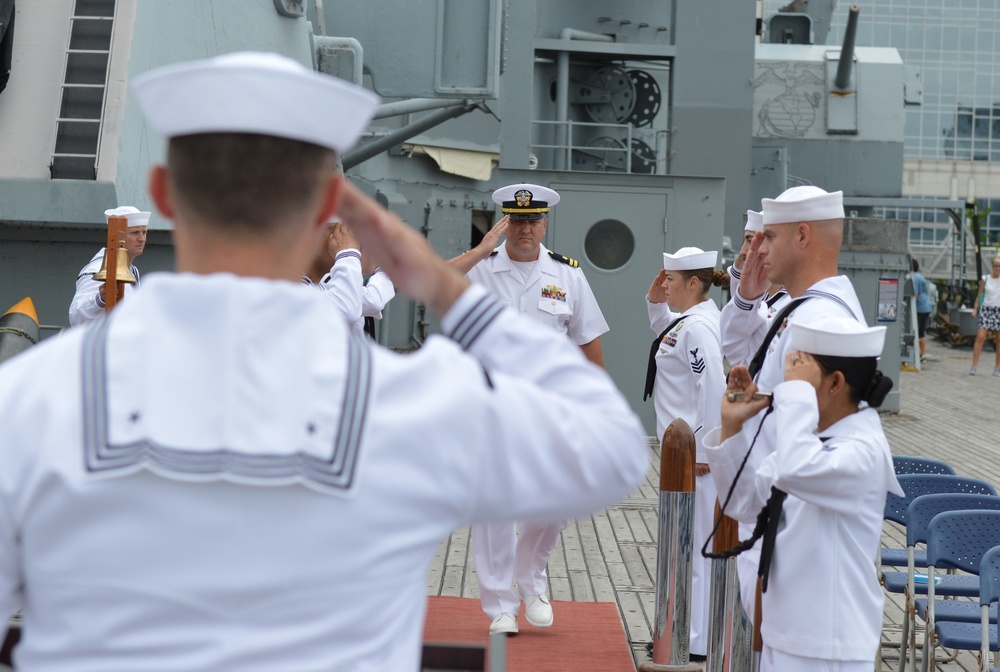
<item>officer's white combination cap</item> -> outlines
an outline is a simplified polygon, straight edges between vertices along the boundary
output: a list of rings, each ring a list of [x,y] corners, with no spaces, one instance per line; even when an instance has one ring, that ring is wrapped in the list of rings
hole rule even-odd
[[[118,216],[123,216],[128,219],[127,227],[133,227],[147,226],[152,212],[140,211],[133,206],[121,206],[121,207],[110,209],[105,211],[105,217]]]
[[[154,129],[166,138],[207,133],[244,133],[265,135],[301,141],[343,152],[352,147],[375,113],[379,98],[371,92],[343,80],[308,69],[296,61],[274,53],[252,52],[236,52],[208,59],[166,66],[141,75],[132,85],[140,107]]]
[[[796,323],[794,319],[789,321],[788,329],[790,350],[820,355],[843,357],[877,357],[881,355],[884,343],[886,326],[868,327],[851,318],[845,317],[829,317],[806,324]]]
[[[526,183],[520,183],[502,187],[493,192],[492,199],[496,204],[500,205],[503,213],[525,219],[539,219],[560,201],[560,196],[556,191],[543,186]]]
[[[680,271],[697,270],[715,267],[718,255],[717,251],[704,251],[696,247],[685,247],[678,250],[675,254],[663,253],[663,268],[667,270]]]
[[[763,225],[762,214],[763,213],[751,210],[746,210],[746,217],[745,232],[752,232],[754,233],[763,231]]]
[[[831,220],[844,218],[843,197],[842,191],[828,192],[816,186],[799,186],[788,189],[775,199],[762,199],[762,218],[764,226],[776,224]]]

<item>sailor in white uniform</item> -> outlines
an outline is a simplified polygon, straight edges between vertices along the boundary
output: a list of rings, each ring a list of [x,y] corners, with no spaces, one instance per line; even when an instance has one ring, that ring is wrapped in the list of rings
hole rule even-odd
[[[449,262],[475,283],[483,286],[504,305],[536,322],[549,326],[555,332],[569,337],[593,363],[603,366],[600,336],[609,330],[591,289],[577,261],[549,251],[540,243],[546,232],[549,209],[560,201],[559,193],[542,186],[523,183],[497,189],[492,197],[505,215],[477,247]],[[483,610],[492,620],[489,632],[518,633],[517,615],[523,598],[526,620],[535,627],[550,627],[555,619],[548,597],[546,563],[566,522],[540,524],[529,520],[519,525],[505,522],[475,525],[471,532],[473,552]],[[505,244],[497,248],[500,233],[507,235]]]
[[[705,251],[695,247],[684,247],[673,254],[663,253],[663,267],[654,280],[646,297],[650,326],[657,336],[649,365],[656,369],[648,371],[646,397],[652,392],[656,411],[657,437],[661,443],[668,425],[680,417],[693,429],[696,446],[696,490],[693,535],[693,547],[700,551],[712,529],[717,493],[702,446],[704,435],[720,422],[719,411],[725,384],[719,329],[719,310],[707,293],[712,286],[724,286],[728,280],[727,273],[715,269],[717,251]],[[692,575],[690,653],[696,656],[707,655],[710,605],[711,561],[699,555],[693,558]]]
[[[726,510],[744,522],[753,519],[767,503],[770,518],[760,525],[764,546],[761,580],[764,584],[761,630],[763,641],[760,669],[766,672],[867,672],[873,669],[880,638],[884,598],[873,559],[879,548],[887,492],[904,496],[895,475],[890,450],[876,411],[893,384],[875,368],[884,344],[885,327],[868,328],[853,318],[838,316],[801,323],[793,316],[784,337],[789,353],[785,359],[784,381],[773,389],[773,413],[777,430],[774,451],[738,481],[740,507]],[[720,489],[733,482],[749,446],[742,425],[769,403],[751,400],[757,388],[744,365],[731,371],[728,393],[742,393],[743,401],[724,401],[722,425],[705,439],[706,451]]]
[[[177,273],[150,276],[136,295],[94,325],[45,342],[0,367],[0,453],[0,613],[23,609],[23,636],[13,656],[19,670],[321,670],[332,671],[418,670],[426,598],[426,573],[443,537],[468,524],[512,519],[565,520],[607,507],[634,489],[650,467],[642,425],[609,377],[562,337],[506,309],[439,258],[422,236],[344,180],[334,169],[336,154],[352,146],[376,111],[377,96],[276,54],[240,53],[158,69],[134,81],[132,90],[151,128],[168,137],[167,163],[150,172],[150,192],[159,210],[174,221]],[[447,337],[433,336],[415,353],[399,356],[353,335],[321,294],[300,283],[335,211],[401,290],[439,315]],[[228,186],[238,171],[241,188]]]
[[[863,312],[851,282],[846,276],[838,275],[838,258],[843,236],[843,209],[842,192],[827,192],[815,186],[791,187],[775,199],[763,199],[763,233],[754,239],[743,267],[738,292],[721,313],[721,329],[723,334],[734,327],[731,321],[745,319],[760,321],[760,306],[771,284],[782,284],[789,293],[789,302],[772,319],[768,332],[748,366],[760,390],[771,391],[784,380],[784,357],[790,351],[782,334],[789,315],[805,325],[829,316],[849,317],[865,325]],[[775,450],[775,419],[763,413],[745,423],[744,430],[748,435],[747,445],[761,426],[760,435],[748,460],[748,469],[752,469]],[[739,556],[737,562],[742,604],[747,614],[753,615],[759,547]],[[727,498],[728,487],[719,489],[719,500],[724,503]],[[741,521],[741,539],[753,521]],[[745,507],[745,503],[734,503],[733,507]],[[736,301],[736,296],[747,297]]]
[[[353,332],[358,335],[366,334],[366,318],[381,319],[384,307],[396,295],[391,279],[376,266],[365,283],[362,266],[364,259],[360,247],[347,226],[337,218],[331,224],[327,239],[323,242],[311,267],[303,277],[303,283],[320,289],[349,323]]]
[[[764,338],[773,318],[784,306],[788,301],[788,294],[780,284],[772,284],[763,298],[758,304],[757,314],[736,307],[735,302],[749,303],[739,293],[740,281],[743,265],[756,233],[763,235],[762,213],[748,209],[746,213],[745,233],[741,249],[734,262],[727,270],[731,279],[729,288],[731,299],[721,310],[727,316],[723,321],[726,327],[722,334],[722,345],[723,353],[730,366],[742,363],[748,364]]]
[[[71,326],[76,326],[90,322],[105,314],[105,302],[100,292],[105,283],[92,279],[100,269],[104,258],[105,248],[101,248],[79,273],[76,284],[77,288],[69,309],[69,321]],[[142,254],[145,246],[150,212],[143,212],[132,206],[123,206],[105,211],[105,216],[125,216],[128,221],[125,243],[128,265],[137,283],[124,283],[124,297],[130,297],[139,286],[140,274],[134,263],[135,259]]]

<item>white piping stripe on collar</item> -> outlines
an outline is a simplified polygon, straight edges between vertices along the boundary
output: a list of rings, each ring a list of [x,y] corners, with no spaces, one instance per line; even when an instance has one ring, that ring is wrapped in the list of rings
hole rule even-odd
[[[328,460],[305,454],[253,456],[223,448],[208,452],[195,452],[156,445],[146,440],[122,445],[110,445],[108,438],[108,417],[106,365],[108,318],[96,321],[84,337],[82,357],[83,433],[85,467],[90,474],[108,477],[121,476],[146,468],[165,477],[191,481],[226,479],[253,485],[280,485],[299,482],[323,493],[344,496],[352,492],[371,390],[372,366],[370,349],[362,339],[349,335],[347,359],[348,369],[341,417]]]
[[[863,319],[856,315],[849,305],[837,295],[819,290],[810,289],[803,292],[802,296],[817,297],[827,299],[836,303],[842,307],[850,316],[859,321],[863,322]]]

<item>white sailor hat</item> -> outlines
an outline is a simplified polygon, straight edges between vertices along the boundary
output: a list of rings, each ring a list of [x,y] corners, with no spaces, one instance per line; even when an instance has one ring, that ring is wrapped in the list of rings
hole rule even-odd
[[[715,267],[718,255],[717,251],[704,251],[696,247],[685,247],[678,250],[675,254],[663,253],[663,268],[667,270],[682,271],[697,270]]]
[[[122,206],[117,208],[106,210],[104,214],[106,217],[115,216],[123,216],[127,218],[128,222],[127,226],[130,228],[135,227],[147,227],[152,212],[139,211],[136,207],[130,206]]]
[[[879,357],[882,352],[885,338],[886,326],[868,327],[854,319],[846,317],[827,317],[808,324],[795,323],[794,319],[789,320],[788,328],[790,349],[812,354],[842,357]]]
[[[762,213],[751,210],[746,210],[746,217],[745,232],[752,232],[754,233],[763,231]]]
[[[492,200],[501,206],[501,211],[515,220],[522,219],[534,220],[543,218],[552,206],[556,205],[560,200],[559,194],[553,190],[542,186],[525,183],[521,183],[503,187],[495,191],[492,195]]]
[[[762,218],[764,226],[776,224],[844,219],[843,196],[842,191],[829,192],[814,186],[799,186],[788,189],[775,199],[762,199]]]
[[[171,65],[148,72],[135,79],[133,89],[140,107],[155,130],[167,138],[206,133],[246,133],[288,138],[343,152],[352,147],[373,116],[379,100],[372,92],[337,78],[314,71],[287,57],[272,53],[254,52],[236,52],[208,59]]]

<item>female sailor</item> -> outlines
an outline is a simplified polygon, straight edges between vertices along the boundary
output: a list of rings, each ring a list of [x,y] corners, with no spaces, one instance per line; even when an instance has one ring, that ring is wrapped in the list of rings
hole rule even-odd
[[[707,457],[720,493],[727,492],[735,481],[733,503],[725,512],[743,522],[758,520],[754,535],[743,547],[763,536],[759,577],[762,586],[760,631],[763,639],[760,670],[861,672],[873,669],[880,635],[884,598],[873,561],[879,547],[886,493],[904,495],[895,477],[889,448],[876,411],[893,385],[876,367],[883,347],[885,327],[867,327],[850,318],[836,317],[815,321],[808,326],[789,320],[790,351],[786,358],[784,381],[773,390],[773,403],[767,397],[753,399],[757,388],[743,365],[731,370],[720,426],[705,438]],[[776,417],[776,451],[762,461],[756,472],[738,476],[749,446],[742,445],[741,425],[769,404]]]
[[[711,529],[717,495],[702,448],[702,439],[708,429],[718,426],[720,405],[725,386],[719,327],[719,309],[707,295],[711,286],[728,285],[729,276],[723,271],[716,270],[717,252],[686,246],[673,254],[664,254],[663,268],[653,281],[646,299],[651,328],[658,336],[651,348],[645,396],[653,395],[657,422],[657,436],[661,443],[666,428],[677,418],[683,418],[694,431],[696,443],[696,490],[693,541],[695,549],[700,549]],[[704,656],[707,650],[710,589],[710,561],[699,556],[694,558],[692,570],[690,653],[696,657]]]

